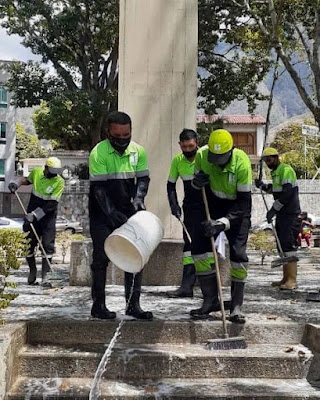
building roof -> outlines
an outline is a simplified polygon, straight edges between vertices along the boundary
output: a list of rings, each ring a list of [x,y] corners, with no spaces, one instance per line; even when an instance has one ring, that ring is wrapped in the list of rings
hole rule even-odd
[[[197,115],[196,119],[197,123],[202,123],[200,122],[209,123],[213,123],[217,121],[217,120],[221,120],[226,124],[264,124],[266,123],[266,119],[261,115],[250,114],[240,115],[222,115],[216,114],[212,115],[208,115],[202,114],[204,115]]]

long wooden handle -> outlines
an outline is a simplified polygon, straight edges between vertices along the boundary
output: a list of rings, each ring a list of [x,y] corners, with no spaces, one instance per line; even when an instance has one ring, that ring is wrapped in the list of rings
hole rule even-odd
[[[51,268],[51,263],[44,249],[41,241],[32,223],[30,223],[30,226],[39,244],[39,246],[50,268]],[[22,202],[20,197],[16,190],[15,194],[18,201],[25,215],[27,214],[27,212]]]
[[[216,273],[218,292],[222,316],[223,325],[223,329],[225,338],[228,338],[229,336],[227,332],[226,317],[222,293],[222,287],[220,273],[218,257],[217,252],[215,246],[215,242],[213,237],[210,237],[211,241],[212,249],[215,261]],[[205,189],[206,188],[202,187],[202,196],[205,208],[205,210],[207,221],[210,221],[211,218],[206,194]]]

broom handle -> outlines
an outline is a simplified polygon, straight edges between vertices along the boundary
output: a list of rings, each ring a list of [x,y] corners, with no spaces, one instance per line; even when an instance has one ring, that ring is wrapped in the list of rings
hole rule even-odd
[[[211,244],[214,257],[215,261],[216,271],[216,275],[220,305],[222,317],[223,325],[223,329],[225,338],[228,338],[229,336],[227,332],[226,317],[222,293],[222,289],[220,273],[218,258],[215,246],[215,242],[213,237],[211,237]],[[207,221],[211,220],[209,208],[206,194],[205,189],[206,188],[202,187],[202,196],[205,208],[205,210]]]
[[[192,240],[191,241],[191,237],[184,223],[181,219],[182,218],[179,218],[179,222],[180,222],[187,237],[190,244],[191,244]]]
[[[48,257],[44,249],[40,239],[35,229],[33,224],[31,222],[30,224],[31,228],[39,244],[39,246],[43,254],[44,255],[49,266],[51,269],[51,262],[50,262]],[[27,214],[27,212],[22,202],[20,197],[16,190],[15,194],[17,199],[25,215]]]
[[[274,224],[272,220],[271,223],[272,228],[277,244],[280,254],[281,257],[283,258],[285,255],[282,249],[282,247],[277,233]],[[260,187],[260,191],[265,205],[267,211],[269,211],[268,206],[266,201],[265,196],[262,189]]]

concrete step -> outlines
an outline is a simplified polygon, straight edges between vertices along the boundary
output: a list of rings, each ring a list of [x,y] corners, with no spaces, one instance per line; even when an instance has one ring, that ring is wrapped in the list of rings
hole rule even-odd
[[[312,387],[306,380],[254,379],[229,379],[190,379],[186,381],[179,379],[165,379],[160,381],[127,383],[109,380],[103,380],[100,386],[101,394],[98,400],[152,400],[156,399],[185,400],[189,399],[206,400],[228,399],[281,400],[298,400],[307,399],[311,400],[320,399],[320,388]],[[92,380],[85,378],[51,378],[39,379],[20,377],[8,395],[7,400],[57,400],[88,400]]]
[[[312,353],[305,347],[301,345],[292,346],[274,345],[250,345],[247,349],[210,351],[199,345],[145,344],[147,345],[117,345],[114,349],[104,375],[109,379],[129,380],[134,379],[190,378],[256,378],[301,379],[306,377],[312,358]],[[19,354],[19,375],[40,378],[56,376],[65,377],[93,377],[106,347],[101,345],[80,345],[76,346],[24,346]]]
[[[221,338],[222,330],[222,324],[220,320],[212,321],[165,321],[161,320],[147,321],[140,321],[132,320],[124,323],[121,332],[120,343],[148,344],[159,343],[194,343],[206,343],[209,339]],[[120,321],[111,321],[93,320],[79,321],[70,320],[40,321],[28,321],[28,343],[35,344],[67,344],[109,343]],[[293,322],[273,320],[271,315],[269,320],[241,325],[227,323],[230,336],[245,336],[247,342],[253,344],[291,344],[300,343],[302,339],[305,325]]]

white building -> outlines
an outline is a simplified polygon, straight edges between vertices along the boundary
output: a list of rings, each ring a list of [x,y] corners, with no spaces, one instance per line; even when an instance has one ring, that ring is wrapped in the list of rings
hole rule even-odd
[[[10,104],[10,94],[7,89],[6,85],[9,75],[4,69],[4,63],[8,63],[8,61],[0,61],[0,192],[8,192],[8,184],[14,175],[15,169],[15,136],[16,114],[16,108]]]

